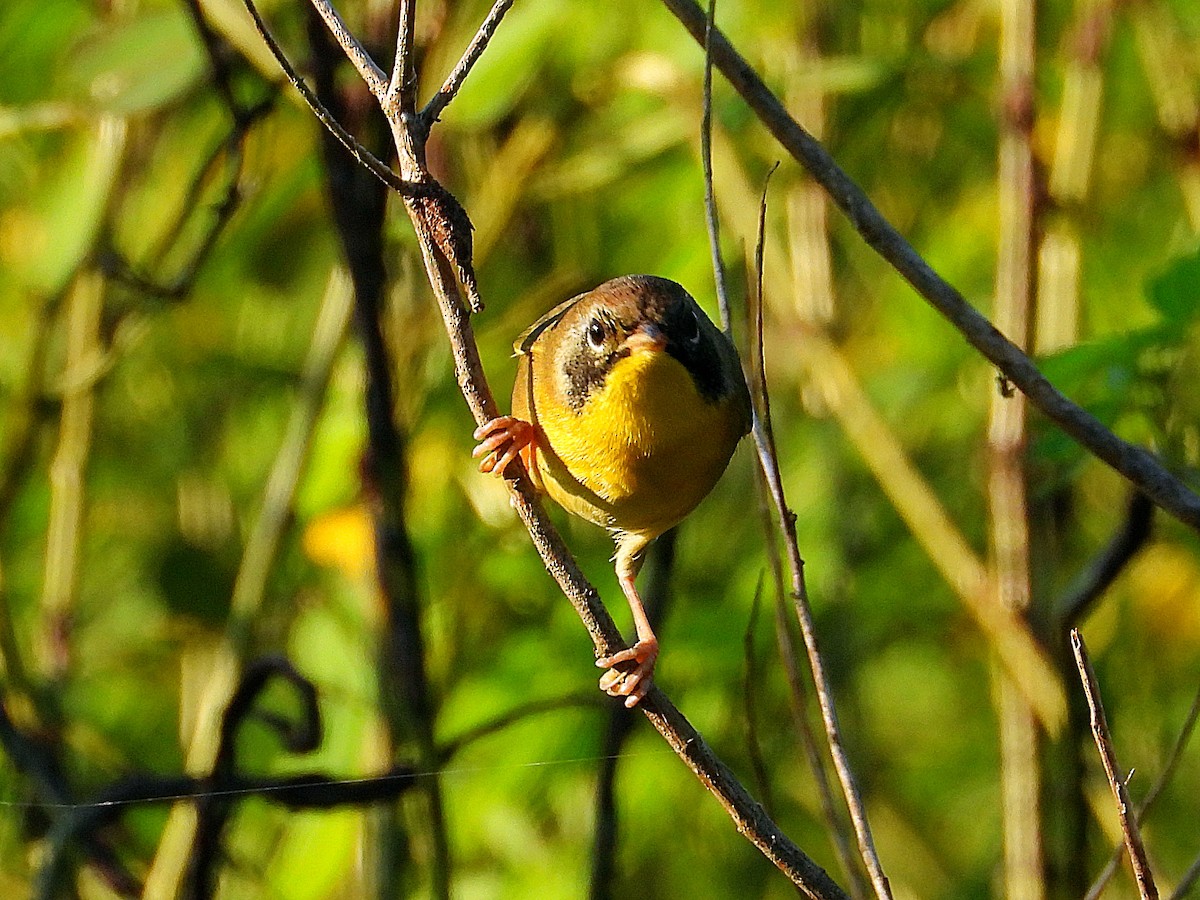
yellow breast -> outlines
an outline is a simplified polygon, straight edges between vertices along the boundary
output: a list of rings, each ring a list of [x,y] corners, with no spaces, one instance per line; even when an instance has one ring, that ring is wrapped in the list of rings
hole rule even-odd
[[[534,390],[538,423],[549,446],[542,449],[539,468],[548,493],[567,510],[600,525],[626,532],[656,536],[681,520],[705,497],[723,472],[741,434],[739,416],[728,402],[710,402],[700,395],[690,374],[677,360],[663,352],[638,352],[615,363],[601,388],[592,394],[579,412],[550,399],[550,387],[535,379]]]

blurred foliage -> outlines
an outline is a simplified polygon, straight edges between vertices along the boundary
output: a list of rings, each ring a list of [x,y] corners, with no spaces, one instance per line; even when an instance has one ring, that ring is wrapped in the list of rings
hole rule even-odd
[[[241,551],[296,396],[308,335],[339,253],[328,215],[314,119],[289,90],[248,134],[238,207],[184,298],[160,298],[117,278],[104,279],[91,350],[81,355],[67,337],[83,268],[113,250],[143,277],[168,281],[216,214],[224,170],[188,190],[231,127],[191,20],[177,0],[84,4],[74,0],[5,0],[0,16],[0,574],[6,706],[23,727],[60,727],[67,772],[82,793],[131,770],[179,771],[184,733],[224,626]],[[652,3],[518,2],[431,141],[430,165],[464,203],[476,227],[477,266],[488,307],[475,327],[497,394],[511,387],[513,335],[559,299],[622,272],[652,272],[681,281],[714,313],[699,161],[702,55],[665,9]],[[805,380],[798,350],[811,243],[795,224],[806,176],[787,159],[771,184],[767,249],[768,361],[783,468],[847,739],[896,896],[974,898],[998,893],[1002,832],[991,654],[975,626]],[[1200,6],[1189,0],[1122,5],[1099,63],[1103,83],[1098,150],[1087,196],[1044,213],[1078,243],[1078,341],[1042,359],[1048,376],[1125,437],[1149,444],[1200,486],[1200,250],[1195,110],[1200,96]],[[982,0],[797,4],[722,4],[718,17],[733,41],[792,107],[820,95],[826,146],[933,265],[986,312],[995,273],[998,10]],[[444,741],[521,703],[593,690],[595,674],[585,633],[534,555],[500,484],[474,472],[470,428],[407,220],[397,208],[388,228],[393,285],[387,323],[411,468],[408,520],[418,552],[429,663]],[[282,650],[320,687],[327,737],[315,758],[289,759],[266,733],[247,736],[245,756],[266,772],[314,767],[351,777],[382,770],[375,647],[381,620],[358,476],[364,437],[361,354],[349,340],[334,369],[297,499],[251,640],[252,650]],[[995,374],[832,212],[828,232],[835,309],[830,327],[873,401],[978,554],[986,555],[985,424]],[[578,897],[587,881],[594,777],[604,716],[596,707],[550,711],[467,745],[443,770],[457,897]],[[1160,769],[1200,679],[1200,538],[1160,515],[1153,540],[1085,623],[1119,749],[1139,797]],[[743,635],[764,561],[749,448],[742,448],[721,484],[684,527],[658,680],[724,758],[750,783],[741,687]],[[639,723],[619,770],[620,884],[644,897],[788,897],[793,893],[651,731]],[[222,897],[358,897],[367,890],[361,860],[371,812],[287,814],[250,801],[233,820]],[[1029,458],[1036,550],[1035,607],[1046,608],[1121,521],[1127,487],[1034,414]],[[793,733],[770,615],[758,617],[760,735],[781,826],[841,879]],[[69,604],[69,664],[57,672],[47,654],[47,562],[65,399],[82,384],[93,399]],[[715,90],[717,192],[728,259],[753,246],[759,184],[781,151],[719,77]],[[1054,2],[1039,11],[1036,143],[1039,166],[1050,169],[1083,4]],[[1193,746],[1145,830],[1163,884],[1178,878],[1195,855],[1200,748]],[[0,817],[0,892],[25,894],[43,821],[28,781],[0,764],[0,798],[18,804]],[[433,91],[474,32],[487,3],[420,3],[422,97]],[[233,90],[245,103],[266,97],[277,75],[238,3],[205,0],[213,28],[251,61],[234,67]],[[605,534],[560,516],[572,549],[627,626]],[[1102,777],[1085,742],[1093,873],[1115,834]],[[118,846],[136,872],[154,858],[163,812],[128,815]],[[273,1],[263,7],[295,60],[304,60],[302,5]],[[1174,128],[1154,72],[1166,67],[1193,114],[1190,133]],[[366,11],[346,3],[356,28]],[[170,229],[190,209],[178,242]]]

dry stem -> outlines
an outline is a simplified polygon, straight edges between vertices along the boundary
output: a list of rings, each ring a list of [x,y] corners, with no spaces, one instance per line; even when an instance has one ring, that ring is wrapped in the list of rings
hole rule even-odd
[[[1121,827],[1140,895],[1143,900],[1157,900],[1159,894],[1152,875],[1136,816],[1130,814],[1131,806],[1125,779],[1121,777],[1113,748],[1111,736],[1095,676],[1079,629],[1071,629],[1070,641],[1088,704],[1093,735],[1116,805]]]

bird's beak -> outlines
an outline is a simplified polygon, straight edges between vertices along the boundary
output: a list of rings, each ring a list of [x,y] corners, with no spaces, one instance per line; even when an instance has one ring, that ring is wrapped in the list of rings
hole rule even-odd
[[[631,353],[646,352],[662,352],[667,346],[667,337],[661,327],[653,323],[643,323],[625,339],[624,345]]]

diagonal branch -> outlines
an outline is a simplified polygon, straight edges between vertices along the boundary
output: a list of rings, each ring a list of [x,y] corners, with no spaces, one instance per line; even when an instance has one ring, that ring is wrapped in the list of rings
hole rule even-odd
[[[1159,894],[1152,875],[1136,816],[1131,813],[1132,806],[1126,786],[1126,779],[1121,777],[1112,744],[1111,736],[1095,676],[1079,629],[1071,629],[1070,642],[1086,697],[1090,713],[1092,731],[1107,778],[1115,799],[1122,832],[1142,900],[1157,900]]]
[[[497,0],[461,58],[446,79],[442,86],[421,111],[420,117],[427,129],[433,124],[458,92],[470,71],[488,45],[500,22],[513,4],[513,0]]]
[[[311,0],[312,5],[326,24],[331,33],[355,68],[373,96],[382,101],[389,88],[387,76],[349,29],[345,22],[329,0]]]
[[[827,150],[792,118],[783,105],[719,30],[713,29],[710,42],[714,62],[783,147],[813,175],[847,216],[865,240],[988,359],[1046,415],[1076,442],[1128,479],[1166,511],[1200,532],[1200,498],[1148,451],[1119,438],[1095,418],[1056,389],[1029,358],[965,300],[961,293],[937,274],[837,164]],[[695,0],[662,0],[698,43],[704,44],[707,18]]]
[[[267,27],[253,0],[242,0],[253,20],[256,28],[289,81],[296,89],[317,118],[359,162],[385,184],[403,196],[417,196],[424,190],[424,186],[405,181],[398,176],[384,163],[372,154],[347,132],[320,102],[304,80],[299,75]]]

